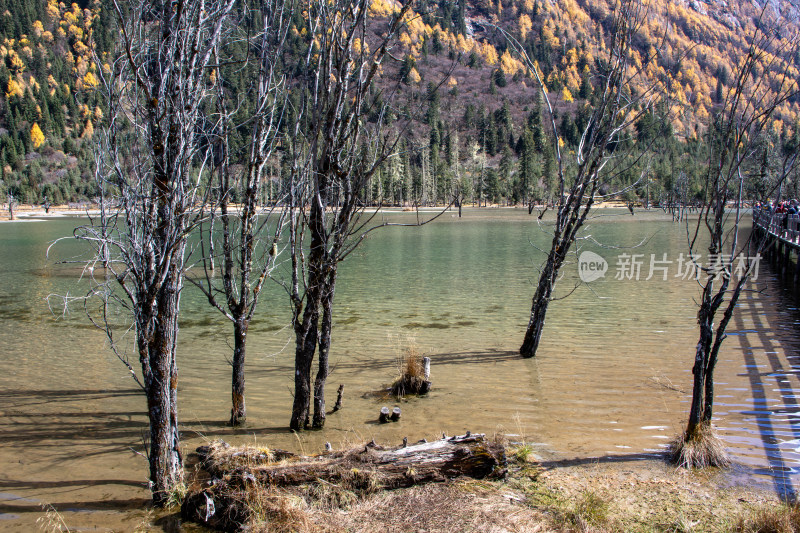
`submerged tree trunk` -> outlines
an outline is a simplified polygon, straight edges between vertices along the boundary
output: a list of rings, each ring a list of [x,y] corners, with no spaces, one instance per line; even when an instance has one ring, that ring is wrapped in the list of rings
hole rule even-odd
[[[551,247],[546,261],[540,275],[538,285],[532,301],[531,313],[520,353],[524,358],[535,357],[541,337],[547,310],[557,282],[559,273],[568,252],[592,208],[598,185],[593,165],[587,169],[581,167],[581,172],[588,172],[588,176],[581,178],[584,184],[580,187],[573,186],[567,199],[559,207]],[[584,198],[588,198],[584,205]]]
[[[294,397],[290,429],[297,431],[304,429],[309,426],[311,403],[311,371],[318,340],[319,311],[321,286],[319,280],[319,276],[311,275],[312,282],[308,288],[307,301],[302,316],[302,321],[295,324],[296,349],[295,364],[295,378]],[[316,255],[313,251],[311,255]]]
[[[705,391],[708,384],[706,373],[709,352],[713,338],[713,316],[712,303],[710,295],[713,290],[713,281],[709,281],[709,284],[705,287],[702,304],[698,313],[698,322],[700,330],[700,338],[696,348],[695,361],[692,369],[693,377],[693,391],[686,433],[686,438],[691,439],[696,437],[700,428],[703,413],[706,408],[705,397]]]
[[[246,340],[247,332],[249,324],[244,321],[234,322],[234,351],[232,365],[232,400],[231,417],[229,423],[233,426],[239,425],[245,422],[246,418],[245,389],[245,374]]]
[[[305,307],[302,313],[302,321],[298,321],[300,308],[296,309],[294,318],[296,338],[295,383],[294,400],[290,428],[297,431],[308,427],[311,414],[311,370],[319,336],[320,307],[325,294],[325,270],[330,267],[326,261],[326,248],[325,203],[327,199],[327,183],[323,181],[319,186],[318,193],[312,202],[309,218],[309,227],[311,238],[308,260],[308,282]]]
[[[149,457],[151,489],[155,506],[162,506],[168,501],[170,492],[183,481],[183,467],[178,426],[177,405],[177,388],[178,374],[175,350],[178,327],[178,316],[181,282],[177,267],[173,265],[164,283],[157,296],[157,311],[156,324],[151,333],[146,327],[138,329],[140,352],[142,362],[150,425],[150,444]]]
[[[308,426],[310,415],[311,387],[311,369],[314,355],[316,350],[317,328],[318,317],[316,311],[312,311],[309,304],[304,313],[303,323],[296,332],[295,382],[293,407],[290,425],[290,429],[297,431],[304,429]]]
[[[329,353],[331,341],[332,329],[332,308],[334,296],[336,276],[335,269],[331,274],[322,301],[323,313],[319,336],[319,351],[318,372],[316,376],[314,390],[314,409],[312,426],[319,429],[323,428],[326,420],[325,403],[325,388],[326,382],[329,372]]]
[[[561,264],[558,258],[555,246],[554,246],[548,257],[533,299],[529,322],[520,352],[523,357],[528,358],[535,356],[540,341],[546,314]]]
[[[705,382],[705,405],[703,415],[703,422],[710,424],[713,414],[714,388],[714,372],[718,357],[718,353],[725,336],[727,326],[732,317],[745,283],[745,279],[741,278],[737,283],[733,291],[717,330],[714,342],[709,355],[709,359],[706,370]]]
[[[713,319],[728,288],[728,280],[724,280],[714,296],[714,282],[710,279],[704,290],[703,300],[698,315],[698,323],[700,327],[700,339],[697,346],[695,361],[693,368],[693,385],[692,398],[686,432],[685,439],[689,440],[697,437],[701,429],[711,424],[713,414],[714,392],[714,372],[718,357],[718,353],[725,336],[728,324],[732,317],[745,283],[745,278],[740,278],[733,289],[722,318],[715,332]]]

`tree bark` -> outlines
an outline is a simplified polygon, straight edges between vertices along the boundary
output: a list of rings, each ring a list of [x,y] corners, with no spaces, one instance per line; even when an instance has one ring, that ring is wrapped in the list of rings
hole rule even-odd
[[[529,322],[520,352],[523,357],[528,358],[535,356],[541,337],[547,310],[552,294],[560,265],[557,254],[555,245],[549,254],[547,260],[534,296],[531,311]]]
[[[710,351],[705,373],[705,404],[703,412],[703,422],[710,424],[713,416],[714,388],[714,372],[718,357],[718,353],[725,336],[727,326],[732,317],[745,283],[745,278],[741,277],[737,283],[731,295],[722,318],[716,331],[713,345]]]
[[[316,376],[314,388],[314,409],[312,427],[319,429],[323,428],[326,420],[325,397],[325,386],[329,371],[329,354],[332,331],[332,309],[334,296],[336,276],[336,269],[332,266],[333,270],[326,285],[322,300],[323,313],[319,335],[318,372]]]
[[[231,416],[229,424],[233,426],[239,425],[245,422],[246,418],[245,387],[245,375],[246,339],[248,327],[247,323],[243,321],[234,322],[234,351],[232,365],[232,401]]]
[[[309,426],[312,393],[311,386],[311,368],[316,351],[318,338],[319,312],[321,293],[321,278],[318,274],[321,259],[316,258],[320,247],[315,251],[313,245],[309,260],[309,269],[312,270],[309,286],[307,290],[307,299],[305,308],[302,314],[302,322],[295,319],[296,343],[295,372],[295,384],[294,397],[290,429],[297,431],[304,429]]]
[[[177,267],[173,264],[163,285],[157,295],[157,314],[156,323],[151,336],[149,330],[142,328],[136,332],[145,337],[139,341],[147,400],[150,425],[150,446],[149,457],[151,489],[155,506],[162,506],[168,501],[170,492],[183,481],[183,467],[178,426],[177,403],[177,388],[178,374],[175,350],[178,327],[177,321],[180,296],[181,282]],[[145,348],[141,354],[141,347]]]
[[[706,372],[711,345],[713,341],[713,319],[714,313],[712,297],[714,290],[714,280],[709,280],[704,288],[702,302],[698,314],[698,323],[700,331],[700,337],[696,348],[695,361],[692,369],[693,377],[693,386],[692,399],[686,433],[687,440],[695,437],[700,426],[706,402],[705,391],[707,384]]]
[[[295,381],[294,396],[290,429],[297,431],[306,428],[309,422],[311,394],[311,368],[316,347],[316,339],[317,335],[316,318],[309,317],[308,321],[314,323],[296,333]],[[304,314],[313,314],[307,306]]]

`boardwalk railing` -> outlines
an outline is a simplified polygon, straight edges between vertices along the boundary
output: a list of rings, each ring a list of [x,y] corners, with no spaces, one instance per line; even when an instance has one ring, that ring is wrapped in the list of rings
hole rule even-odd
[[[790,271],[794,262],[794,278],[796,283],[800,278],[800,215],[790,214],[772,213],[768,210],[753,210],[753,229],[761,234],[765,241],[762,247],[765,257],[774,265],[778,267],[778,271],[782,274]],[[796,257],[792,262],[792,255]]]
[[[800,246],[800,215],[794,214],[788,214],[772,213],[767,210],[758,210],[753,212],[753,226],[775,238],[795,246]]]

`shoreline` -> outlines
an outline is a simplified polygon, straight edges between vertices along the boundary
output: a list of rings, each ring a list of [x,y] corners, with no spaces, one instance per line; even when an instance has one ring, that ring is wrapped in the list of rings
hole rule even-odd
[[[466,531],[649,532],[699,531],[710,532],[795,531],[800,522],[798,507],[784,501],[773,491],[763,486],[753,486],[733,480],[728,469],[688,470],[671,466],[662,457],[645,457],[641,455],[541,459],[527,443],[507,444],[508,474],[504,480],[475,479],[460,477],[448,481],[414,485],[406,488],[367,490],[348,484],[346,480],[312,483],[298,487],[263,486],[254,483],[240,496],[250,518],[247,531],[295,531],[299,532],[336,531],[421,531],[434,532]],[[231,447],[226,453],[246,455],[252,447]],[[162,516],[177,516],[180,510],[174,508],[158,513]],[[785,524],[787,528],[760,529],[765,524]],[[206,486],[203,476],[192,480],[195,486]]]
[[[48,213],[41,205],[31,204],[17,204],[14,209],[15,220],[42,219],[93,216],[100,215],[100,208],[95,204],[88,204],[78,207],[63,205],[51,206]],[[389,213],[436,213],[444,211],[458,211],[458,207],[443,205],[439,206],[425,206],[417,209],[406,206],[399,206],[367,207],[364,213],[374,213],[378,211]],[[509,211],[520,210],[527,210],[527,206],[519,205],[510,206],[495,204],[479,207],[470,204],[462,207],[466,210],[505,210]],[[623,202],[600,202],[593,205],[592,209],[628,209],[628,205]],[[10,221],[7,204],[0,204],[0,221]],[[534,210],[546,209],[553,212],[553,208],[543,205],[535,205]],[[240,211],[241,206],[235,205],[230,208],[235,212]],[[651,212],[661,209],[661,207],[652,207],[647,210]],[[637,205],[638,210],[645,209]]]

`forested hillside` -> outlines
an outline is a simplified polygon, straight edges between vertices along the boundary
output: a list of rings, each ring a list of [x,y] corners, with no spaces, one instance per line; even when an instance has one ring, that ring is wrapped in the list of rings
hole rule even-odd
[[[424,0],[416,2],[375,90],[376,99],[395,92],[391,121],[407,129],[403,144],[375,180],[366,201],[391,205],[449,203],[452,199],[483,204],[528,204],[554,200],[554,153],[537,81],[507,40],[518,39],[546,84],[566,151],[579,143],[597,87],[598,60],[608,43],[613,2],[605,0],[513,0],[454,2]],[[96,194],[93,176],[92,136],[106,117],[99,87],[116,44],[116,14],[108,0],[67,4],[49,0],[0,0],[0,160],[3,200],[9,193],[23,203],[64,203],[92,199]],[[626,201],[667,202],[679,195],[690,199],[700,170],[691,163],[702,150],[708,125],[733,83],[732,74],[749,49],[748,38],[755,30],[763,13],[783,17],[784,42],[797,30],[798,7],[792,2],[759,2],[742,0],[684,1],[652,0],[647,20],[639,30],[632,62],[645,73],[630,90],[635,94],[654,84],[660,91],[651,111],[631,129],[631,142],[640,142],[651,154],[610,185],[616,188],[636,182],[645,167],[648,178],[626,193]],[[800,99],[793,97],[779,107],[773,133],[775,145],[789,150],[797,146]],[[306,33],[302,4],[297,7],[284,66],[290,75]],[[372,1],[373,24],[377,32],[400,4],[391,0]],[[778,91],[780,84],[797,83],[800,53],[795,53],[788,77],[774,76],[766,90]],[[280,160],[274,161],[269,191],[280,190]],[[245,86],[247,70],[231,71],[225,79]]]

